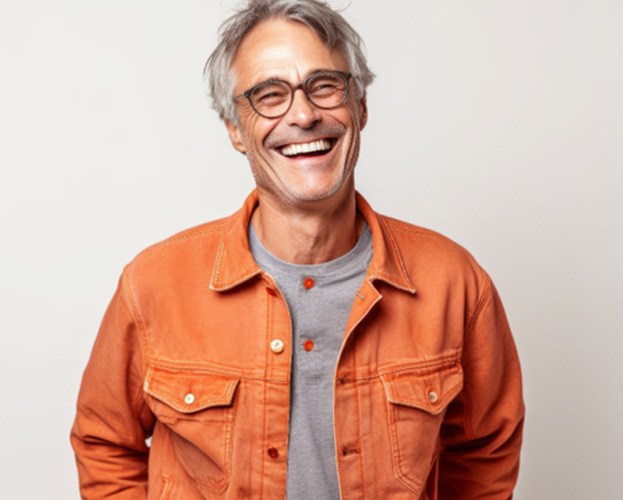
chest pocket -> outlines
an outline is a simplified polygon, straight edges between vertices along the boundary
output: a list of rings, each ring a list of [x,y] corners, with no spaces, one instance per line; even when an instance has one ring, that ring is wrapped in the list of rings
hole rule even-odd
[[[199,489],[220,492],[226,488],[229,481],[231,470],[232,441],[235,416],[234,398],[239,382],[239,378],[200,370],[174,369],[151,366],[148,370],[144,384],[146,402],[158,420],[166,429],[163,433],[163,439],[170,439],[178,462],[185,471],[195,482]],[[157,446],[154,438],[153,447]]]
[[[438,452],[439,430],[449,403],[459,394],[463,386],[463,374],[461,366],[458,362],[433,369],[417,369],[381,374],[388,405],[388,423],[392,449],[393,465],[396,477],[419,498]]]

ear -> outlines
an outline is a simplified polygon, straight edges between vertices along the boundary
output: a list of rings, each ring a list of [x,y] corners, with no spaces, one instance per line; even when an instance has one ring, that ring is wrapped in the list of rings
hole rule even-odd
[[[360,117],[360,130],[364,129],[367,123],[368,116],[367,105],[366,95],[364,93],[364,96],[360,99],[359,103]]]
[[[229,135],[230,141],[234,148],[242,154],[246,154],[246,149],[243,142],[242,133],[240,127],[229,120],[225,120],[226,127]]]

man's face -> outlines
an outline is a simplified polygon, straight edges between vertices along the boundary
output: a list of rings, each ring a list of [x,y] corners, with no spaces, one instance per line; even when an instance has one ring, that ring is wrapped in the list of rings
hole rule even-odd
[[[366,108],[364,99],[358,99],[353,78],[348,81],[349,93],[347,100],[338,108],[327,110],[314,107],[300,90],[296,90],[290,110],[280,118],[264,118],[256,113],[245,98],[237,100],[239,124],[226,123],[233,147],[247,155],[260,194],[266,201],[291,206],[331,199],[339,199],[350,194],[354,188],[353,173],[359,151],[360,131],[366,122]],[[280,79],[296,86],[312,73],[319,70],[332,70],[349,71],[346,59],[340,51],[329,49],[314,32],[301,23],[277,19],[272,19],[259,24],[244,38],[231,65],[237,79],[233,95],[238,95],[257,84],[270,79]],[[315,151],[300,154],[301,148],[292,148],[288,146],[303,144]]]

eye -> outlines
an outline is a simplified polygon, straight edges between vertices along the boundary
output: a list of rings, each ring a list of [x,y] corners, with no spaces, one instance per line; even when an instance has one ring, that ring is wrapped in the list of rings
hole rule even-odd
[[[290,90],[288,86],[279,82],[265,82],[254,88],[251,94],[251,98],[254,104],[264,107],[267,106],[275,106],[281,104],[289,99]]]
[[[337,92],[342,92],[345,86],[342,76],[331,74],[320,74],[312,77],[308,82],[307,89],[308,87],[308,93],[316,97],[320,97],[329,96]]]
[[[313,82],[308,91],[316,96],[320,96],[330,94],[335,92],[340,89],[340,82],[328,79],[321,79],[323,80]]]

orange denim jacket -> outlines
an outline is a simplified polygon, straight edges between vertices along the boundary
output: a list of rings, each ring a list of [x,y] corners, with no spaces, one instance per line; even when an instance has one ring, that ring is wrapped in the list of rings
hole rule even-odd
[[[234,216],[190,229],[147,249],[126,267],[106,313],[83,378],[71,439],[76,456],[83,499],[285,498],[290,391],[291,325],[287,305],[271,277],[258,268],[248,248],[247,227],[258,197],[254,192]],[[334,428],[338,473],[342,498],[510,499],[518,471],[524,412],[519,361],[503,308],[489,277],[465,250],[437,233],[376,214],[359,194],[356,205],[370,227],[373,243],[373,257],[366,276],[354,300],[334,376]]]

